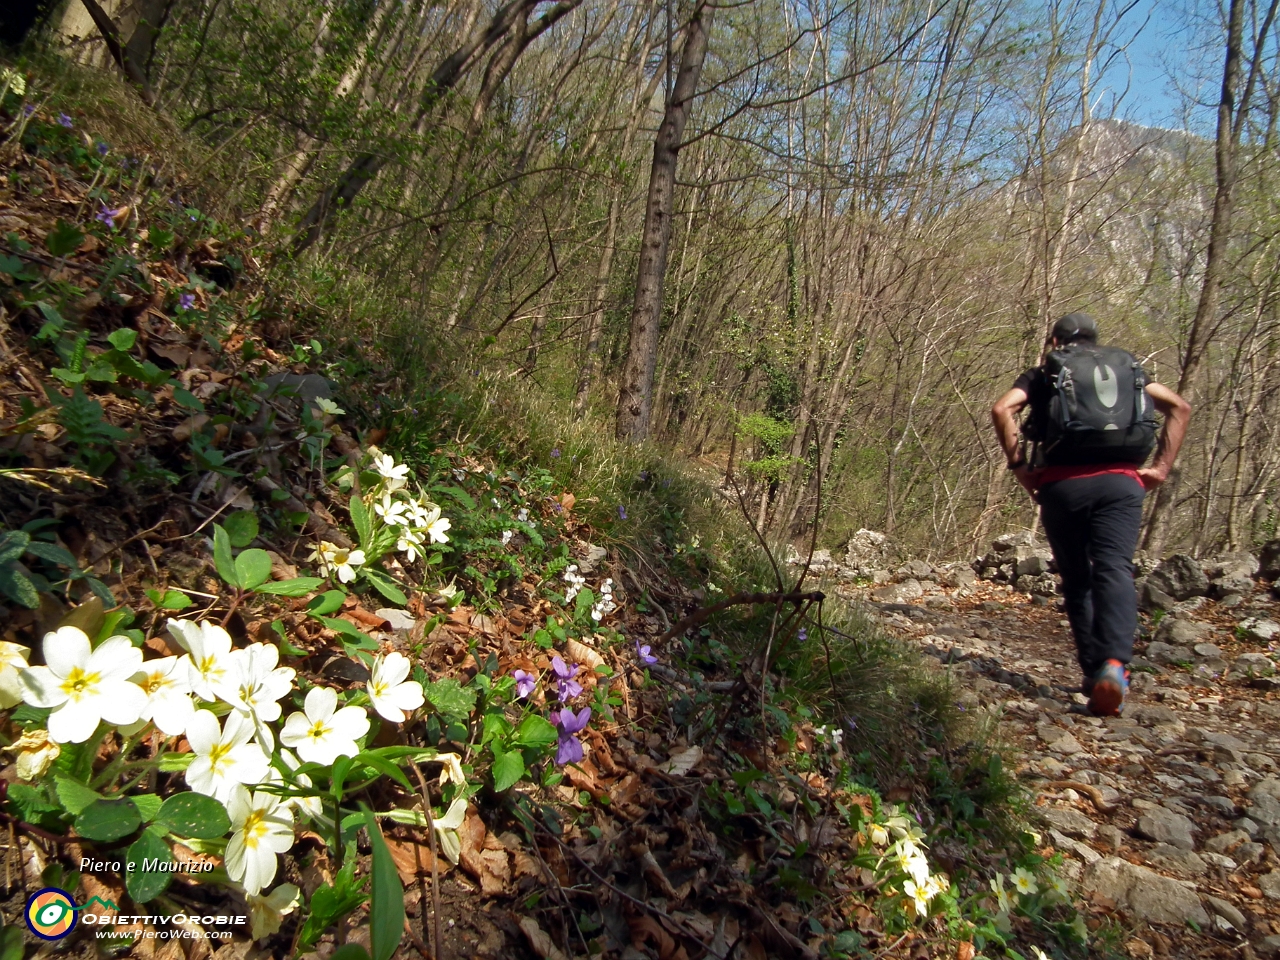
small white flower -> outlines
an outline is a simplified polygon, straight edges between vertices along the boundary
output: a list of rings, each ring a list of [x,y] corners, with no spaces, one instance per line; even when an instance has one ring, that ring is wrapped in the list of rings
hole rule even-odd
[[[374,505],[374,511],[388,526],[401,526],[408,527],[410,521],[407,512],[408,504],[403,501],[393,500],[390,492],[384,492],[382,500]]]
[[[318,796],[292,796],[282,798],[283,804],[303,816],[316,821],[324,821],[323,800]],[[311,788],[314,784],[308,775],[295,772],[302,762],[290,751],[282,748],[278,752],[284,763],[293,773],[293,779],[299,788]],[[283,777],[273,768],[268,782],[284,783]]]
[[[279,719],[283,710],[278,701],[292,690],[296,671],[292,668],[278,666],[279,649],[273,644],[259,642],[240,650],[233,650],[229,655],[229,666],[225,678],[214,688],[219,697],[252,720],[261,746],[268,755],[274,746],[272,731],[265,724]]]
[[[1033,945],[1031,948],[1035,956],[1036,960],[1051,960],[1042,949]]]
[[[411,525],[419,530],[425,530],[441,516],[441,510],[439,506],[429,501],[409,501],[406,505],[407,514]]]
[[[404,553],[410,563],[416,562],[421,553],[423,544],[422,533],[406,527],[400,533],[397,543],[397,549]]]
[[[447,518],[439,517],[425,528],[431,543],[444,543],[448,542],[449,538],[445,532],[451,528],[451,521]]]
[[[1033,874],[1024,868],[1019,868],[1015,870],[1012,878],[1014,888],[1022,895],[1033,895],[1037,893],[1039,889]]]
[[[146,703],[139,715],[139,722],[152,721],[166,736],[178,736],[184,733],[195,708],[190,695],[191,691],[189,659],[171,656],[144,662],[141,670],[132,676],[132,681],[140,686],[146,696]]]
[[[904,893],[913,901],[919,916],[926,916],[928,912],[928,903],[931,898],[931,893],[928,889],[928,884],[921,886],[911,880],[906,880],[903,885]]]
[[[376,454],[373,458],[372,467],[386,482],[386,489],[393,492],[406,486],[408,475],[410,471],[408,466],[404,464],[396,464],[393,457],[389,454]]]
[[[464,481],[467,477],[467,471],[462,469],[454,468],[452,472],[455,479],[460,482]]]
[[[388,720],[399,723],[405,720],[406,714],[422,706],[425,700],[422,684],[416,681],[407,680],[411,667],[410,660],[401,653],[393,652],[383,657],[375,659],[366,688],[372,705],[377,713]]]
[[[992,891],[996,896],[997,902],[997,913],[1008,914],[1011,908],[1011,904],[1008,892],[1005,886],[1005,875],[997,873],[990,881],[990,887]]]
[[[167,626],[169,632],[182,647],[190,653],[188,670],[191,690],[201,699],[211,701],[217,699],[216,688],[225,682],[230,665],[231,638],[223,628],[209,621],[197,622],[169,619]]]
[[[454,783],[461,786],[466,786],[466,778],[461,766],[461,757],[455,753],[438,754],[434,759],[442,764],[442,768],[438,782],[443,786],[449,783]]]
[[[20,672],[29,666],[30,649],[25,646],[5,641],[0,641],[0,709],[9,709],[22,701],[22,692],[20,678]]]
[[[264,781],[269,771],[269,764],[261,749],[251,741],[254,731],[253,722],[235,710],[227,715],[224,727],[220,728],[217,717],[209,710],[197,710],[187,723],[186,736],[196,757],[187,768],[185,778],[192,790],[215,798],[225,805],[240,785],[255,785]]]
[[[235,790],[226,807],[232,823],[232,832],[227,844],[224,861],[229,877],[242,884],[248,895],[256,895],[273,879],[277,870],[277,855],[286,852],[292,847],[294,839],[292,815],[276,796],[266,792],[256,792],[251,795],[246,788]]]
[[[49,738],[48,730],[42,729],[31,729],[24,732],[21,737],[6,749],[17,754],[15,765],[15,772],[19,780],[33,781],[43,776],[60,754],[61,750],[60,746]]]
[[[338,406],[336,402],[328,398],[320,397],[316,397],[315,402],[316,406],[321,410],[323,414],[333,416],[343,415],[347,412]]]
[[[874,846],[884,846],[888,843],[889,835],[887,830],[881,824],[872,824],[869,829],[868,836]]]
[[[444,817],[434,820],[433,825],[439,839],[441,850],[448,859],[456,865],[460,862],[460,856],[461,846],[458,831],[464,822],[467,805],[466,796],[460,795],[454,799]]]
[[[513,532],[510,530],[503,530],[501,537],[503,546],[507,546],[510,542],[513,536]]]
[[[54,708],[47,721],[50,740],[59,743],[81,743],[90,738],[102,720],[118,725],[136,722],[146,701],[143,691],[128,679],[141,666],[142,654],[125,636],[111,637],[93,650],[85,633],[75,626],[65,626],[45,635],[43,649],[46,665],[21,670],[20,681],[25,702],[34,706]]]
[[[370,723],[363,709],[352,706],[337,708],[337,692],[329,688],[316,686],[309,691],[304,702],[304,711],[291,714],[286,720],[280,736],[281,742],[295,749],[303,761],[330,765],[340,756],[354,756],[360,751],[356,741],[367,733]]]
[[[517,520],[522,523],[528,522],[529,513],[527,508],[522,508],[518,511]]]
[[[300,904],[300,892],[298,887],[290,883],[278,885],[269,895],[251,894],[246,897],[250,912],[250,930],[252,939],[261,940],[278,932],[283,922],[283,918],[293,912]]]
[[[316,550],[308,557],[308,561],[315,562],[324,576],[335,575],[341,583],[348,583],[355,579],[356,573],[355,568],[365,563],[364,550],[343,548],[328,541],[322,541]]]

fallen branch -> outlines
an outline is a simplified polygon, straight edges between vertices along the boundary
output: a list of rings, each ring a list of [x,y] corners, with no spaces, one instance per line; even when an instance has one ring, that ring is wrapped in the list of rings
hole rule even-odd
[[[659,644],[678,636],[685,631],[706,621],[712,614],[736,605],[753,604],[767,604],[780,605],[784,603],[792,603],[798,606],[803,603],[822,602],[826,595],[820,591],[801,592],[747,593],[738,593],[722,601],[699,609],[680,620],[657,640]]]

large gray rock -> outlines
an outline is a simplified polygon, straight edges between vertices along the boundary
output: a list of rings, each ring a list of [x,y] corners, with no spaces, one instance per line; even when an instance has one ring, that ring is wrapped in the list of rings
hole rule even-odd
[[[1256,643],[1265,644],[1280,639],[1280,623],[1266,618],[1252,617],[1239,622],[1238,628],[1245,638]]]
[[[1258,885],[1265,896],[1271,899],[1280,900],[1280,869],[1274,869],[1267,874],[1263,875],[1258,878]]]
[[[850,539],[846,547],[844,564],[861,574],[873,570],[880,570],[891,566],[891,561],[897,553],[896,547],[887,535],[864,528],[858,530]]]
[[[1160,641],[1152,641],[1148,646],[1145,653],[1146,658],[1155,663],[1168,666],[1183,663],[1188,663],[1194,661],[1194,653],[1188,646],[1176,646]]]
[[[1036,542],[1033,532],[1028,531],[1018,531],[1000,535],[992,541],[992,549],[1001,553],[1010,551],[1019,546],[1033,546]]]
[[[900,578],[906,579],[910,578],[920,580],[936,580],[937,576],[935,568],[925,560],[913,559],[904,564],[896,570],[896,575]]]
[[[1280,539],[1274,539],[1264,544],[1259,555],[1259,573],[1268,579],[1280,579]]]
[[[1274,675],[1276,671],[1275,664],[1269,657],[1261,653],[1251,652],[1240,655],[1233,664],[1233,669],[1238,673],[1248,677],[1262,677]]]
[[[1179,601],[1207,594],[1209,586],[1209,580],[1198,561],[1188,555],[1178,554],[1165,559],[1147,578],[1147,583]]]
[[[1216,916],[1224,919],[1236,930],[1241,933],[1245,933],[1248,929],[1247,922],[1242,912],[1229,902],[1220,898],[1206,895],[1204,898],[1205,904]]]
[[[1259,781],[1249,792],[1250,806],[1247,812],[1247,818],[1258,825],[1260,834],[1270,841],[1269,834],[1280,828],[1280,781],[1272,779]]]
[[[1192,878],[1204,876],[1208,871],[1208,865],[1204,859],[1193,851],[1179,848],[1168,844],[1160,843],[1148,853],[1147,861],[1153,866],[1182,878]]]
[[[1092,839],[1097,831],[1097,824],[1084,814],[1072,808],[1048,807],[1040,810],[1041,817],[1067,836],[1083,839]]]
[[[898,583],[885,585],[872,590],[871,595],[873,599],[883,602],[894,603],[903,603],[920,598],[924,593],[922,585],[917,580],[908,579]]]
[[[1174,598],[1166,593],[1155,584],[1151,583],[1146,576],[1135,581],[1135,586],[1137,590],[1140,609],[1149,612],[1156,610],[1170,610],[1177,602]]]
[[[1194,838],[1195,824],[1187,817],[1162,807],[1154,807],[1138,818],[1136,827],[1139,834],[1147,839],[1167,844],[1185,850],[1193,850],[1195,846]]]
[[[1210,633],[1212,628],[1207,624],[1197,621],[1176,617],[1166,617],[1161,620],[1154,638],[1165,643],[1182,646],[1192,646]]]
[[[1238,552],[1224,555],[1209,561],[1205,565],[1205,573],[1211,580],[1240,578],[1247,579],[1254,577],[1259,571],[1259,558],[1247,552]]]
[[[1106,897],[1137,919],[1183,926],[1188,919],[1203,927],[1209,925],[1210,919],[1194,889],[1176,880],[1116,857],[1106,857],[1085,867],[1081,886],[1086,895]]]

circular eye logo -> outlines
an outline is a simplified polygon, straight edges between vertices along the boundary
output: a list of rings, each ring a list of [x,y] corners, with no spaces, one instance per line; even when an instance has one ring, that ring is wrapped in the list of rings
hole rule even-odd
[[[70,895],[60,889],[50,887],[41,889],[32,895],[27,902],[25,916],[28,927],[36,936],[46,940],[59,940],[67,936],[76,924],[76,907]]]

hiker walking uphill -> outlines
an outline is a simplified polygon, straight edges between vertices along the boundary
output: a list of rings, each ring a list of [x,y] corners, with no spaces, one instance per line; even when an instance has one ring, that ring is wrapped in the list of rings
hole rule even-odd
[[[1147,379],[1138,360],[1121,348],[1098,345],[1096,321],[1084,313],[1070,313],[1054,323],[1044,364],[1023,373],[992,408],[992,419],[1011,471],[1041,507],[1041,519],[1061,577],[1065,603],[1091,712],[1102,717],[1120,714],[1128,688],[1128,668],[1137,621],[1137,603],[1132,557],[1137,544],[1145,492],[1164,483],[1185,436],[1191,408],[1177,393]],[[1021,431],[1029,444],[1020,439],[1016,416],[1029,405],[1031,413]],[[1166,416],[1157,445],[1154,410]],[[1142,466],[1155,448],[1151,466]]]

